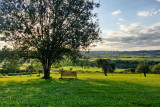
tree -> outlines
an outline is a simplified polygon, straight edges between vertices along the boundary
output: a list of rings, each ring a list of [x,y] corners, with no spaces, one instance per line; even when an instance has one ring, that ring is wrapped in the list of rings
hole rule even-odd
[[[155,65],[153,66],[152,71],[153,73],[160,74],[160,64]]]
[[[43,71],[42,68],[43,70],[42,64],[39,62],[35,60],[32,62],[31,63],[31,64],[35,71],[40,75],[41,71]]]
[[[150,72],[150,68],[148,63],[147,62],[143,62],[141,63],[137,66],[136,71],[140,73],[144,73],[145,78],[146,77],[146,73],[149,73]]]
[[[44,78],[50,78],[50,71],[51,65],[58,61],[62,59],[63,55],[67,55],[70,56],[75,55],[75,51],[78,54],[80,49],[87,49],[91,44],[100,40],[99,34],[100,30],[99,29],[98,20],[95,21],[97,15],[91,12],[93,9],[99,7],[99,3],[96,3],[90,0],[1,0],[0,5],[0,33],[4,35],[1,40],[9,42],[13,44],[13,48],[19,51],[19,55],[22,57],[37,59],[42,63],[44,71]]]
[[[104,72],[105,76],[107,76],[107,72],[109,72],[109,62],[107,60],[103,59],[97,59],[96,62],[97,66],[102,68],[102,69]]]
[[[7,73],[16,73],[18,71],[19,73],[20,69],[20,66],[24,63],[24,59],[20,59],[17,55],[17,53],[18,52],[14,51],[6,46],[4,46],[0,52],[0,62],[3,62],[2,65],[3,70]]]
[[[109,71],[110,73],[114,73],[114,72],[116,68],[116,67],[115,63],[110,63],[109,66]]]
[[[30,72],[30,77],[35,70],[33,65],[32,64],[30,65],[26,68],[26,70],[29,74]]]
[[[17,60],[10,60],[9,62],[5,62],[2,67],[3,69],[4,70],[8,73],[16,73],[20,71],[20,68],[21,64],[19,64]]]

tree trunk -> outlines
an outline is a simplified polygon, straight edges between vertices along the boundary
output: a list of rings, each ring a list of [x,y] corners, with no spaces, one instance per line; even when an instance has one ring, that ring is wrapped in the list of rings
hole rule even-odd
[[[50,67],[44,67],[44,79],[46,79],[50,78]]]
[[[107,74],[108,73],[104,72],[105,76],[107,76]]]
[[[105,73],[105,76],[107,76],[107,73]]]
[[[144,73],[145,78],[146,77],[146,73]]]

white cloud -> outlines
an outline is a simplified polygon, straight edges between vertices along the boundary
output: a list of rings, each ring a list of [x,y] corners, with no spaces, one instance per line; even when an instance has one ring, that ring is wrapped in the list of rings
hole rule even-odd
[[[112,12],[112,15],[117,15],[121,14],[121,10],[117,10],[117,11]]]
[[[104,43],[103,45],[97,45],[99,46],[92,49],[96,50],[125,50],[129,51],[134,50],[159,50],[160,48],[160,44],[159,46],[160,40],[160,23],[157,23],[150,26],[145,26],[138,23],[134,23],[127,26],[128,25],[121,25],[119,31],[113,31],[103,30],[102,32],[106,35],[103,39]]]
[[[118,21],[123,22],[126,20],[122,18],[119,18]]]
[[[145,17],[150,15],[150,12],[148,11],[141,11],[136,14],[139,16],[141,16]]]
[[[158,2],[160,2],[160,0],[155,0]]]
[[[160,8],[159,10],[153,11],[141,11],[137,12],[137,15],[143,17],[152,16],[156,15],[160,13]]]

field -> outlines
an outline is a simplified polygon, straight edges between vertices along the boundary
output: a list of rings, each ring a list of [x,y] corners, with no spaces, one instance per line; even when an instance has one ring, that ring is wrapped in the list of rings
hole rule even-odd
[[[53,68],[52,67],[52,71],[57,70],[58,71],[62,69],[66,71],[70,71],[71,67],[72,69],[72,71],[82,72],[85,73],[89,73],[87,72],[92,73],[99,72],[103,72],[102,69],[103,68],[92,67],[86,68],[88,67],[84,68],[77,66],[78,67],[70,66],[65,66],[67,67]],[[115,71],[115,73],[117,73],[125,71],[125,69],[118,69],[118,67]]]
[[[61,74],[55,73],[51,74],[53,79],[44,80],[40,77],[36,77],[36,74],[32,75],[31,77],[27,75],[17,76],[13,76],[5,78],[0,78],[0,107],[8,107],[6,106],[12,107],[16,106],[22,107],[27,106],[27,107],[31,106],[38,107],[47,107],[51,106],[56,107],[87,107],[96,106],[96,107],[113,106],[160,106],[160,75],[148,74],[146,78],[141,74],[119,74],[113,73],[115,74],[109,74],[106,78],[103,73],[78,73],[78,79],[64,78],[66,79],[59,79]]]
[[[127,61],[156,61],[154,62],[160,61],[160,58],[155,58],[147,57],[143,58],[135,57],[128,57],[130,58],[126,57],[121,57],[113,58],[115,57],[111,58],[102,58],[105,59],[116,60],[120,60],[124,61],[122,60]],[[95,61],[99,58],[90,58],[89,61]]]

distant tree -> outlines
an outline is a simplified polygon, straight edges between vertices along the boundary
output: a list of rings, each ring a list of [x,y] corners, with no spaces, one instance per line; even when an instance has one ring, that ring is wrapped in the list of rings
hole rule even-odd
[[[19,64],[17,60],[10,60],[9,62],[5,62],[2,67],[7,73],[15,73],[20,71],[20,68],[21,64]]]
[[[79,53],[79,49],[86,49],[94,42],[99,40],[99,34],[100,30],[99,29],[98,20],[96,20],[97,15],[93,13],[93,9],[99,7],[99,3],[96,3],[92,0],[0,0],[0,32],[3,36],[1,40],[9,42],[13,44],[14,49],[18,50],[20,56],[28,58],[37,59],[42,63],[44,71],[44,78],[50,78],[50,73],[51,65],[58,61],[62,59],[63,55],[67,55],[69,56],[76,55],[72,53],[75,52]]]
[[[136,69],[136,72],[143,73],[144,73],[145,78],[146,77],[146,73],[149,73],[150,72],[150,68],[148,63],[147,62],[143,62],[139,64]]]
[[[18,56],[16,54],[16,52],[15,52],[11,49],[6,46],[5,45],[2,49],[1,51],[0,49],[0,62],[4,62],[9,61],[14,59],[18,59]]]
[[[18,57],[17,53],[18,52],[14,51],[6,46],[4,46],[0,52],[0,62],[3,62],[2,65],[3,70],[5,70],[7,74],[8,73],[15,73],[20,71],[20,66],[24,63],[24,59]]]
[[[115,63],[110,63],[109,66],[109,71],[110,73],[114,73],[114,72],[116,68],[116,67]]]
[[[104,72],[105,76],[107,76],[107,72],[109,72],[109,62],[107,60],[103,59],[97,59],[96,62],[97,66],[102,68],[103,72]]]
[[[32,64],[30,65],[26,68],[26,70],[30,75],[30,77],[35,70],[33,65]]]
[[[152,71],[153,73],[160,74],[160,63],[158,64],[153,66]]]
[[[32,63],[31,61],[31,64],[36,72],[40,75],[41,72],[40,72],[43,68],[42,64],[41,63],[37,61],[33,61]]]

